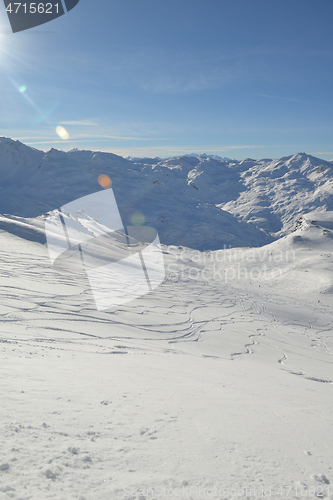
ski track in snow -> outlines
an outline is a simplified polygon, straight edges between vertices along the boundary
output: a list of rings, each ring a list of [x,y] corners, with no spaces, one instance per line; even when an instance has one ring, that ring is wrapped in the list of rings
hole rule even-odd
[[[332,373],[332,338],[333,312],[329,306],[267,292],[250,285],[230,286],[220,282],[169,278],[155,291],[125,306],[105,312],[96,312],[85,275],[70,276],[51,270],[45,246],[9,237],[1,251],[0,303],[0,336],[2,392],[8,395],[2,402],[2,420],[0,470],[0,499],[26,500],[30,499],[103,500],[143,499],[136,491],[143,487],[187,488],[239,487],[254,488],[258,497],[261,486],[273,488],[270,498],[282,498],[276,491],[287,483],[294,488],[313,487],[320,497],[329,497],[324,478],[331,480],[332,451],[327,435],[331,429],[331,411],[321,403],[331,397]],[[190,499],[199,500],[199,492],[192,492]],[[171,498],[154,494],[145,498]],[[173,256],[166,254],[166,265]]]
[[[198,355],[235,358],[247,354],[255,355],[261,352],[261,348],[268,349],[271,357],[292,373],[314,380],[331,383],[332,379],[316,376],[316,361],[328,365],[328,371],[332,371],[332,361],[333,345],[330,333],[333,325],[333,313],[323,306],[310,309],[299,301],[267,294],[263,297],[257,291],[255,301],[253,290],[239,289],[216,282],[211,283],[193,280],[175,282],[169,279],[155,292],[139,299],[127,306],[101,313],[95,310],[87,280],[82,275],[77,282],[71,275],[60,275],[51,269],[44,249],[43,255],[34,257],[29,254],[19,260],[8,253],[2,257],[3,269],[1,279],[1,301],[0,310],[2,314],[1,329],[2,342],[24,342],[31,346],[37,343],[66,344],[66,348],[72,343],[81,343],[87,350],[87,342],[92,350],[98,349],[109,350],[112,342],[128,341],[127,352],[134,352],[141,343],[148,342],[153,349],[172,350]],[[200,350],[188,344],[204,340]]]

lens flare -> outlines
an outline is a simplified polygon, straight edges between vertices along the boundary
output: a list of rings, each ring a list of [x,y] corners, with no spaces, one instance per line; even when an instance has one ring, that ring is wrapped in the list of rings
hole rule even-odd
[[[56,128],[56,132],[59,137],[63,140],[68,140],[69,138],[69,134],[65,128],[61,126],[57,126]]]
[[[19,91],[20,93],[24,93],[27,89],[28,88],[24,85],[23,85],[19,87]]]
[[[144,224],[145,222],[145,217],[142,213],[136,212],[138,213],[133,214],[131,218],[133,225],[138,226],[140,226]]]
[[[105,189],[111,188],[112,184],[112,182],[110,178],[106,175],[104,174],[100,174],[98,178],[98,183]]]

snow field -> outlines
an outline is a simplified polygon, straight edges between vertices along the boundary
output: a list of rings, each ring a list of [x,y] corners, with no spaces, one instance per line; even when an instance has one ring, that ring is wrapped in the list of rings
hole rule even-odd
[[[299,498],[332,497],[327,483],[332,481],[332,449],[329,437],[332,433],[332,342],[330,334],[333,319],[329,295],[318,294],[293,297],[281,281],[276,289],[242,281],[225,282],[170,277],[155,291],[121,308],[100,313],[95,310],[86,276],[63,274],[51,269],[45,245],[2,233],[1,269],[1,392],[4,396],[1,407],[0,499],[111,499],[174,498],[182,492],[183,498],[213,498],[216,491],[224,492],[223,498],[240,498],[240,491],[250,490],[244,495],[263,498],[262,489],[272,498],[290,497]],[[184,254],[176,247],[163,247],[166,267],[184,265]],[[195,252],[185,249],[188,255],[187,265],[198,264]],[[327,300],[318,303],[314,296]]]

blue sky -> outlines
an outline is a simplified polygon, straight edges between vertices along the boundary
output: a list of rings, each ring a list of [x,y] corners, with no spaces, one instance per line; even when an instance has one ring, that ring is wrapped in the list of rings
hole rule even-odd
[[[275,158],[303,151],[325,159],[333,159],[333,29],[333,1],[329,0],[81,0],[71,12],[47,24],[24,32],[12,34],[2,1],[0,7],[0,135],[8,136],[40,149],[47,150],[52,147],[65,150],[73,148],[109,151],[124,156],[168,156],[193,152],[213,154],[235,158]],[[69,138],[63,141],[55,130],[60,126],[67,130]]]

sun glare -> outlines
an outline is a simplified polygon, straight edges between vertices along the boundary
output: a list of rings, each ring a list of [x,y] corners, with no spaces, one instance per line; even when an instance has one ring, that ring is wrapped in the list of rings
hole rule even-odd
[[[112,182],[110,178],[106,175],[104,174],[100,174],[98,178],[98,183],[105,189],[111,188],[112,184]]]
[[[56,128],[56,132],[59,137],[63,140],[68,140],[69,138],[69,134],[67,130],[63,127],[61,126],[57,126]]]

